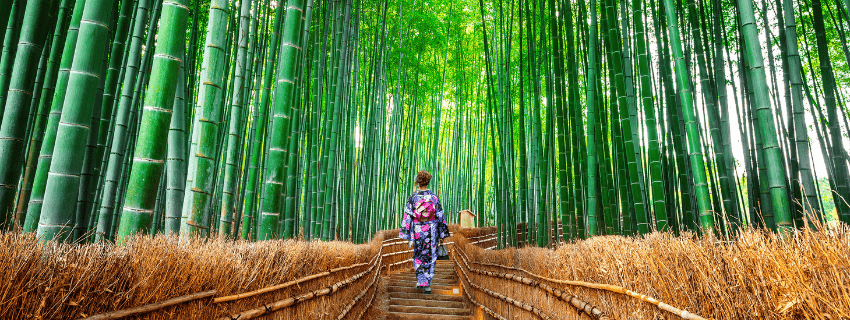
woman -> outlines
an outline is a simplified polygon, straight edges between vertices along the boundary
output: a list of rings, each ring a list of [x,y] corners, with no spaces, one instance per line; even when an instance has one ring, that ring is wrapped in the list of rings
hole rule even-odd
[[[417,278],[417,287],[424,288],[424,293],[431,293],[430,284],[433,278],[435,263],[438,257],[437,250],[439,241],[448,237],[449,233],[442,207],[436,194],[427,188],[432,176],[427,171],[419,171],[416,177],[417,189],[406,203],[404,216],[399,237],[408,240],[414,248],[413,263]]]

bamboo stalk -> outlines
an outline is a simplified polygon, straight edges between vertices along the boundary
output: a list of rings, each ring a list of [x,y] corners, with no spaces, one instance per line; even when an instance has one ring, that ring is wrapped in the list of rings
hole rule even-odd
[[[159,302],[151,304],[115,311],[94,315],[90,317],[84,318],[81,320],[97,320],[116,319],[133,316],[158,310],[170,306],[190,301],[210,297],[216,294],[217,290],[207,290],[209,291],[200,292],[182,296]]]

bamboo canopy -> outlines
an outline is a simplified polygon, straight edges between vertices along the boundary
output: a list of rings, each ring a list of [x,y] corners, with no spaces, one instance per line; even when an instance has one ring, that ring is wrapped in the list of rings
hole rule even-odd
[[[850,222],[850,176],[848,172],[850,60],[846,31],[850,26],[850,2],[719,0],[515,0],[509,1],[285,0],[11,0],[0,3],[0,227],[34,233],[44,241],[120,243],[136,233],[257,240],[297,238],[365,242],[378,230],[398,228],[417,171],[426,170],[446,212],[473,211],[476,226],[497,226],[499,247],[544,246],[600,235],[643,235],[657,231],[729,237],[747,226],[787,234],[804,227],[830,228]]]

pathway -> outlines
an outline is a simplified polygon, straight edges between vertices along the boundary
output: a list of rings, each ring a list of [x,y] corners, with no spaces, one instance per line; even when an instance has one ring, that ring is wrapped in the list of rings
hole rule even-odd
[[[415,274],[410,270],[393,274],[386,279],[387,304],[387,320],[398,319],[421,320],[463,320],[472,319],[472,312],[460,289],[460,284],[454,268],[453,260],[438,261],[435,270],[435,274],[432,284],[432,294],[425,294],[415,286],[416,282]]]

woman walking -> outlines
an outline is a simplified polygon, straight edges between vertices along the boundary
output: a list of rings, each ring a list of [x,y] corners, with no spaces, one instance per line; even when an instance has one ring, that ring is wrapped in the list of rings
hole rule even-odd
[[[414,248],[413,264],[417,277],[417,287],[424,288],[424,293],[431,293],[430,285],[434,275],[435,263],[438,257],[438,245],[439,241],[450,236],[444,215],[443,209],[436,194],[427,188],[432,176],[426,171],[419,171],[416,177],[417,189],[407,201],[399,237],[408,240]]]

